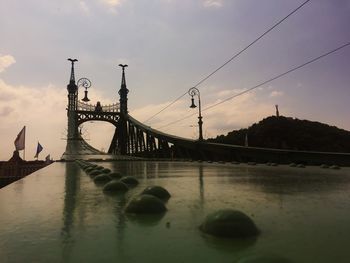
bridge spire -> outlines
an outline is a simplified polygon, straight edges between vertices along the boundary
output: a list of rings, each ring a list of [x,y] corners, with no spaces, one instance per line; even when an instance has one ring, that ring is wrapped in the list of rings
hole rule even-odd
[[[75,83],[75,79],[74,66],[74,62],[75,62],[79,61],[77,59],[73,59],[69,58],[66,60],[71,61],[71,72],[70,79],[70,83]]]
[[[78,61],[79,60],[75,59],[68,58],[67,60],[71,62],[71,71],[69,84],[67,85],[67,89],[69,93],[76,93],[78,88],[77,87],[76,83],[75,82],[74,64],[74,63]]]
[[[78,137],[78,135],[77,114],[76,114],[78,102],[78,87],[75,82],[74,65],[74,63],[78,61],[77,59],[67,58],[69,59],[67,60],[71,62],[71,71],[69,83],[67,86],[68,94],[68,105],[67,109],[68,121],[68,133],[67,135],[68,139],[74,139]]]
[[[119,93],[120,97],[120,110],[122,114],[126,114],[128,113],[127,104],[127,95],[129,91],[127,88],[126,84],[125,73],[125,68],[129,66],[125,64],[119,64],[120,67],[122,67],[122,74],[121,87],[118,93]]]

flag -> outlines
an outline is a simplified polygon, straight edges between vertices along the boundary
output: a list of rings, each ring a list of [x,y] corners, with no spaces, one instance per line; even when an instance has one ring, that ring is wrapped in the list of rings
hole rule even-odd
[[[36,154],[34,157],[34,158],[38,158],[39,153],[43,150],[43,148],[40,144],[39,142],[38,142]]]
[[[25,148],[25,134],[26,126],[23,127],[23,128],[17,136],[14,142],[16,150],[18,151],[20,150],[24,150]]]

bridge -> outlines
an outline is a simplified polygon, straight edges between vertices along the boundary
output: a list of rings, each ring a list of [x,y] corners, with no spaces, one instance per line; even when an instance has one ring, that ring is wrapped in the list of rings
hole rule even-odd
[[[125,159],[144,158],[187,159],[193,160],[210,161],[261,162],[262,163],[272,162],[281,163],[299,163],[315,165],[326,164],[334,164],[350,166],[350,154],[344,153],[332,153],[286,150],[265,148],[249,147],[205,142],[200,136],[199,140],[188,139],[162,132],[152,128],[133,118],[128,112],[128,92],[125,74],[125,69],[128,65],[118,65],[122,67],[121,85],[119,91],[119,101],[111,105],[101,105],[99,101],[94,105],[87,103],[87,90],[85,90],[85,96],[82,102],[78,101],[78,89],[79,83],[76,83],[74,63],[78,60],[74,59],[68,59],[71,63],[71,69],[69,83],[67,86],[68,96],[67,116],[68,122],[68,129],[66,150],[62,156],[62,160],[72,160],[81,158],[85,156],[105,155],[106,154],[94,148],[83,139],[79,131],[79,126],[84,123],[90,121],[97,121],[108,122],[115,126],[115,131],[108,150],[108,155]],[[83,82],[82,86],[87,88],[89,83]]]

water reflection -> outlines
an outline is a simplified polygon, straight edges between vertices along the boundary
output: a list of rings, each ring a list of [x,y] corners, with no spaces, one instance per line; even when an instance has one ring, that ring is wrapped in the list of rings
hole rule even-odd
[[[256,242],[258,238],[254,237],[250,238],[238,239],[223,238],[219,238],[200,232],[202,233],[199,233],[205,242],[208,246],[217,250],[221,252],[226,252],[231,254],[234,252],[241,252],[253,246]],[[198,232],[200,231],[199,229]]]
[[[331,171],[326,172],[318,168],[313,168],[297,170],[299,168],[288,168],[286,167],[273,171],[273,168],[256,167],[252,168],[248,167],[245,170],[245,176],[241,177],[233,176],[230,178],[236,183],[244,183],[249,184],[257,188],[257,190],[272,194],[285,195],[297,194],[301,192],[308,193],[319,193],[332,191],[343,187],[349,183],[349,177],[340,175],[338,173]],[[332,176],[329,175],[333,172]]]
[[[350,219],[349,167],[337,171],[308,167],[304,169],[292,168],[282,166],[274,167],[206,163],[166,162],[118,162],[98,163],[107,168],[115,167],[119,171],[123,170],[125,174],[138,177],[140,184],[125,195],[117,196],[106,196],[81,169],[73,163],[55,163],[27,177],[22,181],[0,190],[0,262],[153,262],[206,262],[232,262],[247,255],[275,251],[297,263],[316,262],[323,263],[334,262],[349,263],[348,243],[350,236]],[[261,232],[255,243],[231,242],[202,235],[198,228],[207,214],[220,208],[234,208],[242,211],[251,216]],[[153,184],[157,184],[167,189],[172,195],[167,204],[168,211],[160,221],[148,225],[128,218],[123,211],[128,199],[142,191],[144,187]],[[170,228],[165,227],[167,222],[171,223]]]
[[[109,195],[109,196],[114,204],[113,211],[115,224],[116,234],[116,238],[117,242],[116,249],[118,253],[120,256],[124,256],[125,252],[124,249],[125,243],[124,245],[126,226],[126,219],[124,211],[125,205],[126,207],[127,200],[124,193],[117,193],[119,194]]]
[[[129,221],[136,224],[140,226],[144,226],[146,227],[150,226],[154,226],[158,224],[163,217],[164,217],[166,213],[162,213],[158,214],[126,214],[127,217]]]
[[[74,211],[76,210],[77,202],[77,197],[79,189],[80,183],[80,168],[74,163],[66,163],[65,178],[65,191],[63,213],[63,225],[61,231],[62,242],[63,248],[62,252],[63,254],[63,258],[66,262],[70,258],[72,247],[73,242],[72,235],[72,230],[74,223]]]
[[[201,163],[198,168],[199,168],[199,187],[200,201],[200,205],[202,209],[204,205],[204,183],[203,174],[204,176],[203,170],[203,166]]]

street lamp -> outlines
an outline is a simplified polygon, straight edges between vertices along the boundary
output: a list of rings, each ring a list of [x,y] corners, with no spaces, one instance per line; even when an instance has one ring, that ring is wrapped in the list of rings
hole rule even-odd
[[[87,96],[88,95],[88,91],[87,89],[91,87],[91,81],[89,79],[85,78],[82,78],[77,81],[77,85],[78,87],[80,86],[84,88],[85,88],[84,95],[84,99],[83,97],[82,101],[86,102],[90,101]]]
[[[198,97],[198,105],[199,113],[198,117],[199,121],[198,120],[199,128],[199,139],[200,141],[203,140],[202,127],[203,123],[201,113],[201,105],[200,94],[199,90],[195,87],[193,87],[188,90],[188,93],[191,97],[191,103],[190,108],[195,108],[197,107],[194,102],[194,96],[197,95]]]

